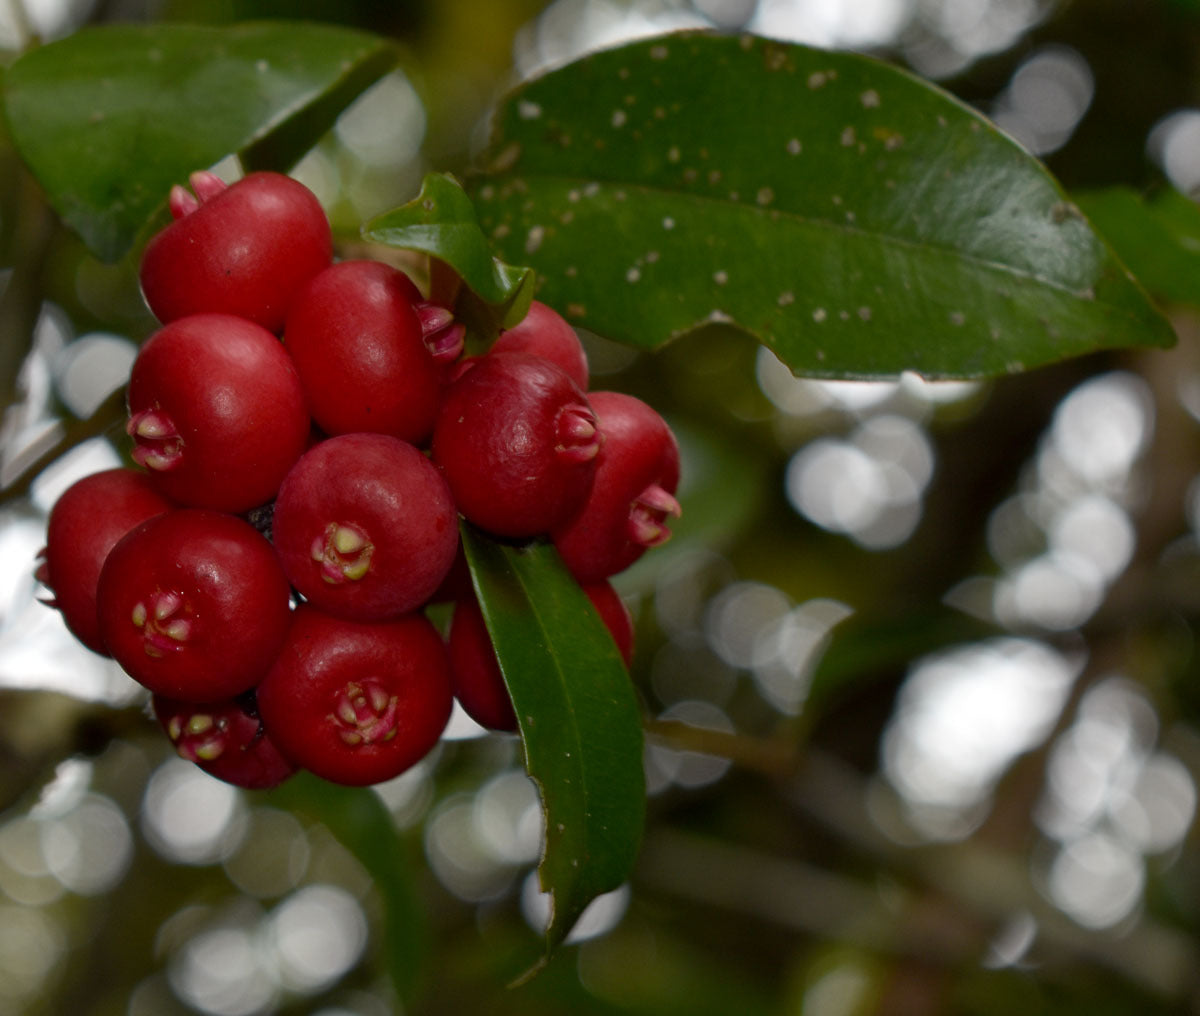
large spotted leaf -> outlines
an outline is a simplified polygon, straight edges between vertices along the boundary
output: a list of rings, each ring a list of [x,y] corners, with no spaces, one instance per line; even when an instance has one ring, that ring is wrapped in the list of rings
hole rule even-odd
[[[541,276],[540,296],[583,326],[625,343],[651,349],[711,321],[734,323],[770,347],[797,372],[832,377],[873,377],[911,369],[929,376],[983,376],[1024,369],[1102,348],[1170,344],[1173,333],[1137,284],[1044,167],[989,122],[934,86],[871,58],[743,37],[680,33],[602,51],[524,84],[507,97],[495,116],[493,136],[474,187],[480,221],[503,258],[532,266]]]
[[[327,25],[281,22],[256,22],[217,27],[175,24],[117,25],[90,28],[22,55],[6,72],[4,104],[13,141],[57,212],[103,260],[116,260],[132,247],[140,230],[164,204],[171,185],[184,182],[191,171],[209,167],[227,155],[239,154],[247,168],[286,169],[312,147],[349,103],[395,65],[398,55],[393,43],[374,35]]]

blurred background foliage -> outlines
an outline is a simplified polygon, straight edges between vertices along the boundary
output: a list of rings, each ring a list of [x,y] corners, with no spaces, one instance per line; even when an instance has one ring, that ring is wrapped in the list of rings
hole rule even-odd
[[[795,378],[750,341],[713,327],[650,356],[586,335],[596,384],[645,395],[676,424],[685,456],[684,519],[674,540],[621,578],[639,630],[633,678],[647,718],[648,830],[629,884],[599,901],[537,979],[507,987],[537,957],[545,909],[533,876],[541,837],[539,808],[514,739],[486,735],[458,716],[438,752],[395,782],[359,794],[288,785],[270,794],[242,794],[173,758],[128,678],[72,642],[31,577],[49,505],[75,475],[119,461],[121,386],[137,344],[153,327],[137,292],[135,260],[103,266],[58,225],[9,148],[0,149],[0,391],[5,407],[0,453],[0,1012],[118,1016],[441,1013],[918,1014],[1200,1012],[1200,849],[1194,819],[1200,764],[1200,317],[1185,273],[1157,289],[1181,339],[1171,352],[1099,355],[988,383],[820,382]],[[674,28],[708,26],[878,54],[940,83],[1019,138],[1083,203],[1116,186],[1153,200],[1182,256],[1197,251],[1190,195],[1200,184],[1200,5],[1188,0],[427,0],[258,0],[19,0],[0,4],[0,44],[8,55],[90,23],[155,19],[218,22],[282,16],[348,24],[395,37],[406,49],[405,67],[366,93],[296,170],[330,208],[344,254],[359,250],[357,224],[412,197],[427,169],[461,171],[485,141],[487,111],[507,85],[601,45]],[[1097,215],[1141,264],[1157,252],[1142,220],[1103,217]]]

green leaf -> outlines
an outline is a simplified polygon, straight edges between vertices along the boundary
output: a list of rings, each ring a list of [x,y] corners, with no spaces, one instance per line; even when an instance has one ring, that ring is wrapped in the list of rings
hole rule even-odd
[[[1148,290],[1165,301],[1200,306],[1200,206],[1174,189],[1166,189],[1151,197],[1145,197],[1127,188],[1112,188],[1075,195],[1078,203],[1118,252],[1124,261]]]
[[[424,911],[411,875],[406,848],[389,813],[376,793],[368,789],[334,785],[302,771],[264,795],[264,801],[322,823],[336,839],[353,854],[371,875],[383,906],[386,967],[399,996],[407,1002],[412,1002],[418,993],[424,970],[429,934]],[[419,853],[412,856],[419,862]]]
[[[373,35],[327,25],[280,22],[246,22],[223,28],[176,24],[103,26],[88,29],[22,55],[6,73],[5,108],[15,146],[47,193],[51,205],[101,259],[117,260],[134,245],[139,231],[165,203],[170,187],[230,154],[239,153],[247,170],[265,168],[288,169],[330,128],[339,112],[395,65],[399,54],[391,42]]]
[[[1172,330],[1043,166],[985,120],[936,87],[874,59],[757,39],[682,32],[602,51],[531,81],[508,96],[499,109],[481,177],[472,184],[481,221],[503,258],[521,258],[543,277],[538,296],[582,326],[621,342],[652,349],[708,321],[732,322],[766,344],[798,373],[838,378],[887,376],[910,369],[931,377],[977,377],[1024,369],[1105,347],[1171,344]]]
[[[553,894],[553,914],[547,933],[547,950],[561,942],[589,901],[621,885],[627,878],[637,854],[644,822],[643,740],[640,714],[629,677],[612,639],[584,593],[563,566],[552,545],[538,542],[517,548],[495,542],[464,523],[463,540],[476,591],[518,718],[529,774],[540,788],[546,824],[545,850],[538,870],[543,890]]]
[[[363,237],[369,241],[424,253],[451,268],[466,287],[457,294],[455,310],[477,333],[491,339],[500,328],[513,326],[525,316],[532,298],[534,277],[530,269],[506,264],[494,257],[489,241],[480,228],[473,204],[459,183],[447,174],[428,174],[424,180],[420,194],[410,202],[376,218],[363,227]]]

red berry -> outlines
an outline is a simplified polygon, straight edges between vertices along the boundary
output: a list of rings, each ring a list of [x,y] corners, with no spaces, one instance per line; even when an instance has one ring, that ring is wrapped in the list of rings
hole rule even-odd
[[[285,474],[309,442],[310,423],[300,378],[282,345],[270,332],[245,319],[223,314],[202,314],[183,318],[163,327],[146,341],[133,365],[128,391],[129,420],[126,429],[134,440],[133,459],[150,470],[157,490],[183,504],[238,513],[273,499]]]
[[[442,583],[454,561],[458,545],[457,513],[445,480],[419,449],[387,434],[359,434],[339,435],[316,444],[297,462],[281,486],[273,514],[273,540],[287,576],[302,596],[323,610],[350,619],[377,620],[399,615],[422,606]]]
[[[262,172],[249,175],[226,188],[210,174],[197,174],[191,179],[198,196],[194,200],[180,188],[172,192],[170,203],[177,219],[151,239],[143,255],[140,272],[142,292],[151,311],[163,324],[199,312],[221,312],[245,317],[276,333],[281,331],[291,302],[300,287],[332,261],[332,241],[329,223],[317,198],[301,183],[278,173]]]
[[[567,567],[581,583],[591,583],[621,572],[639,558],[647,549],[665,542],[670,536],[667,520],[680,514],[680,506],[674,496],[680,469],[678,445],[668,425],[652,407],[632,396],[617,392],[594,392],[589,395],[604,438],[593,488],[583,511],[551,535]]]
[[[103,564],[113,546],[136,525],[173,507],[172,503],[158,493],[146,475],[130,469],[116,468],[89,475],[75,482],[57,500],[49,515],[44,559],[37,570],[37,578],[53,591],[54,598],[46,602],[60,610],[68,628],[86,647],[107,656],[107,650],[100,634],[97,613],[97,585]]]
[[[387,433],[419,445],[429,437],[440,401],[444,362],[426,343],[425,324],[440,341],[453,319],[446,310],[422,303],[420,293],[404,273],[382,262],[355,260],[334,264],[312,279],[299,294],[285,326],[284,341],[298,368],[315,422],[328,434],[363,432]],[[457,348],[450,351],[450,359],[457,355]]]
[[[133,678],[157,694],[195,702],[210,702],[237,695],[251,688],[270,667],[282,643],[290,609],[290,589],[271,545],[251,525],[234,516],[200,509],[177,509],[150,519],[134,528],[112,548],[98,582],[99,628],[109,652]]]
[[[586,392],[589,384],[589,371],[586,353],[576,332],[564,318],[547,305],[535,300],[523,320],[514,327],[502,333],[491,348],[491,352],[525,352],[545,357],[561,366],[581,390]]]
[[[151,700],[156,717],[181,757],[192,762],[214,777],[245,789],[266,789],[276,786],[295,772],[297,767],[283,756],[266,733],[254,707],[244,696],[213,703],[189,703],[156,695]]]
[[[480,725],[492,730],[514,732],[518,729],[518,720],[478,603],[473,597],[457,602],[447,639],[454,693],[465,712]],[[583,588],[607,627],[627,667],[631,664],[633,647],[633,627],[630,612],[609,582],[600,582]]]
[[[282,651],[257,690],[258,708],[266,729],[285,755],[322,778],[346,785],[368,785],[395,777],[424,757],[437,743],[451,713],[452,699],[445,646],[435,627],[420,613],[385,622],[363,623],[331,617],[306,604],[296,608]]]
[[[580,389],[558,365],[532,354],[492,353],[479,359],[449,387],[435,426],[432,445],[433,458],[443,470],[460,513],[482,529],[500,537],[523,539],[548,533],[578,512],[591,490],[600,444],[595,415]]]

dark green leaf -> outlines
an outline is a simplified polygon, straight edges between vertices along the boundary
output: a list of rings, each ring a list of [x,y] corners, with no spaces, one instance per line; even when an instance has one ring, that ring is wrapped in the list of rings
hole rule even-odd
[[[684,33],[599,52],[523,85],[502,103],[481,179],[473,185],[481,221],[502,255],[531,264],[544,279],[539,295],[573,321],[612,339],[651,349],[710,320],[732,322],[768,345],[797,372],[829,377],[884,377],[909,368],[931,377],[982,376],[1023,369],[1104,347],[1170,344],[1171,329],[1045,169],[984,119],[929,83],[866,57],[756,39]]]
[[[419,989],[428,942],[427,922],[410,873],[410,857],[390,815],[378,796],[369,789],[333,785],[302,771],[266,794],[264,799],[273,805],[290,810],[322,824],[370,873],[383,906],[386,966],[396,991],[403,1000],[412,1001]]]
[[[1200,206],[1179,192],[1169,188],[1148,199],[1125,187],[1078,194],[1078,203],[1117,251],[1142,284],[1153,294],[1169,302],[1200,306]]]
[[[362,231],[366,239],[387,245],[421,252],[441,262],[453,270],[466,287],[457,294],[456,310],[479,333],[491,338],[501,327],[511,327],[524,317],[532,298],[533,274],[530,269],[508,265],[494,258],[489,241],[480,228],[472,202],[457,181],[445,174],[428,174],[425,179],[420,194],[412,201],[369,222]]]
[[[623,884],[636,857],[644,821],[643,742],[640,715],[630,681],[612,638],[551,545],[540,542],[517,548],[500,544],[464,525],[463,540],[476,591],[519,721],[529,775],[540,787],[546,824],[545,850],[539,870],[543,890],[553,894],[553,915],[547,934],[548,949],[561,942],[590,900]]]
[[[279,22],[247,23],[222,28],[187,25],[115,25],[88,29],[22,55],[7,73],[5,105],[14,143],[45,190],[53,207],[99,257],[115,261],[130,249],[146,222],[164,205],[171,186],[233,153],[241,153],[246,169],[288,168],[328,130],[339,112],[371,84],[393,68],[399,54],[390,42],[372,35],[327,25]]]

